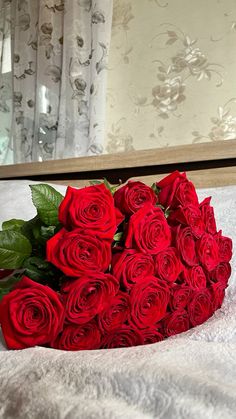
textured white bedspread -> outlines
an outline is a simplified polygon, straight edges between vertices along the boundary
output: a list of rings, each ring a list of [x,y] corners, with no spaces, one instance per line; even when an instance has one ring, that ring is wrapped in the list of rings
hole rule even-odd
[[[208,322],[185,333],[156,344],[133,348],[76,352],[65,352],[37,347],[20,351],[7,351],[0,338],[0,418],[39,419],[88,419],[97,418],[106,419],[114,418],[135,419],[148,418],[221,419],[236,418],[236,252],[232,263],[233,271],[226,297],[223,305]],[[0,184],[0,222],[13,217],[27,219],[35,215],[26,181],[10,182],[2,182]],[[204,190],[199,191],[200,199],[212,194],[218,226],[223,230],[223,234],[232,237],[236,249],[236,186]],[[59,191],[64,191],[65,187],[57,187]]]

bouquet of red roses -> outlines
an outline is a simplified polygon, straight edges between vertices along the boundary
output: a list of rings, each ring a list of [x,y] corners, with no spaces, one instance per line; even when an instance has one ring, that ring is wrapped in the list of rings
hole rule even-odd
[[[221,306],[231,272],[232,241],[217,230],[212,206],[208,197],[200,204],[193,184],[182,174],[176,171],[150,187],[139,181],[130,181],[124,185],[111,185],[107,182],[93,181],[91,186],[80,189],[68,187],[65,198],[48,184],[31,185],[33,203],[37,210],[37,215],[30,221],[14,219],[3,223],[0,240],[0,324],[8,349],[19,349],[39,345],[68,350],[77,350],[121,347],[153,343],[203,323]]]

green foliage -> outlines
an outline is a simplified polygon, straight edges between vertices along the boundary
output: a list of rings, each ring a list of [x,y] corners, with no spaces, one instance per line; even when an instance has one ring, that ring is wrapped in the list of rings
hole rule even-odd
[[[25,223],[22,227],[21,229],[21,233],[28,238],[31,242],[32,243],[34,243],[37,238],[39,234],[40,229],[42,224],[40,219],[39,216],[35,216],[34,218],[26,222]]]
[[[89,183],[91,186],[102,184],[104,182],[97,180],[90,180]]]
[[[12,275],[14,276],[12,276],[6,280],[1,280],[0,283],[0,301],[3,297],[3,296],[9,293],[14,285],[20,280],[20,276],[17,276],[19,277]]]
[[[37,210],[38,215],[41,221],[47,226],[54,226],[59,224],[58,217],[58,208],[60,204],[64,197],[52,187],[46,184],[39,184],[37,185],[30,185],[31,190],[32,194],[32,199],[33,203]]]
[[[58,207],[63,199],[62,195],[49,185],[43,184],[31,185],[32,199],[37,211],[37,215],[29,221],[17,219],[12,219],[4,222],[2,226],[2,231],[0,231],[0,269],[13,269],[14,271],[11,276],[0,281],[0,299],[11,290],[12,287],[24,274],[35,281],[52,286],[54,289],[58,289],[60,279],[62,275],[60,271],[51,264],[45,260],[45,253],[46,243],[58,230],[61,227],[58,218]]]
[[[104,181],[97,180],[93,180],[89,181],[89,182],[91,186],[98,185],[104,183],[104,184],[111,193],[113,196],[114,194],[118,188],[119,188],[120,184],[116,184],[114,185],[110,183],[109,182],[105,177],[103,180]]]
[[[151,187],[155,194],[158,195],[160,191],[160,189],[161,188],[157,187],[156,183],[153,183]]]
[[[41,283],[45,283],[45,284],[51,281],[55,275],[54,269],[53,265],[52,265],[44,259],[39,257],[34,256],[25,260],[23,267],[25,269],[24,274],[33,280]]]
[[[3,222],[2,226],[2,230],[12,230],[21,232],[22,227],[25,223],[25,221],[20,219],[13,219]]]
[[[7,269],[16,269],[21,267],[25,259],[30,256],[32,251],[32,247],[30,242],[24,235],[17,231],[13,230],[5,230],[0,232],[0,268]]]
[[[107,179],[105,177],[104,180],[104,184],[111,193],[113,196],[114,194],[118,188],[119,188],[120,184],[116,184],[114,185],[109,183]]]
[[[120,242],[123,238],[123,232],[119,232],[115,234],[113,238],[114,241],[116,242]]]
[[[169,214],[170,216],[171,211],[169,207],[168,206],[165,210],[165,217],[168,218]]]
[[[56,226],[52,226],[44,227],[46,226],[41,226],[40,229],[41,240],[43,240],[46,244],[46,241],[50,239],[56,232]]]

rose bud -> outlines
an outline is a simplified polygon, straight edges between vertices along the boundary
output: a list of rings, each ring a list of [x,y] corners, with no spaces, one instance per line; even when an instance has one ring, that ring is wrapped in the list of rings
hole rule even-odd
[[[174,284],[174,286],[170,289],[171,293],[170,305],[173,311],[174,310],[180,310],[185,308],[188,304],[191,298],[193,292],[189,286]]]
[[[216,282],[211,285],[210,289],[212,293],[213,297],[212,303],[213,307],[213,311],[214,311],[220,308],[222,305],[225,295],[225,289],[226,287],[224,283],[220,282]]]
[[[108,306],[103,311],[99,313],[98,318],[98,324],[101,331],[105,333],[114,329],[116,329],[124,323],[128,318],[130,311],[130,305],[129,298],[128,294],[126,294],[120,291],[118,294],[111,299]]]
[[[221,231],[215,235],[217,241],[219,246],[219,256],[220,262],[228,262],[231,260],[232,256],[232,241],[230,238],[223,236],[222,235]]]
[[[203,290],[201,290],[194,293],[190,302],[188,306],[188,311],[190,319],[192,326],[196,326],[201,324],[203,323],[213,314],[212,299],[210,291],[207,289]]]
[[[208,233],[204,233],[197,243],[197,250],[200,261],[205,269],[210,272],[211,271],[219,264],[219,247],[217,241],[214,236],[213,236]]]
[[[145,344],[150,344],[158,342],[163,340],[164,338],[163,334],[160,332],[156,326],[151,326],[153,327],[148,327],[142,330],[141,332],[143,337],[144,343]]]
[[[123,325],[123,326],[111,331],[109,334],[105,335],[102,341],[101,347],[104,348],[108,348],[127,347],[141,345],[143,344],[143,339],[142,335],[139,330],[133,327],[134,326],[127,325]]]
[[[195,188],[192,182],[187,179],[185,173],[182,174],[177,171],[175,171],[160,181],[155,184],[160,190],[158,197],[158,202],[166,208],[170,207],[171,209],[176,208],[180,205],[184,206],[188,206],[190,204],[194,205],[198,205],[198,200]]]
[[[123,251],[114,255],[112,261],[112,272],[121,283],[123,287],[127,290],[131,289],[133,285],[137,282],[142,281],[143,277],[155,274],[154,273],[154,263],[151,255],[145,254],[137,251],[133,249],[124,249]]]
[[[180,261],[177,251],[174,247],[170,247],[160,252],[154,256],[155,266],[155,272],[156,276],[170,283],[173,283],[178,277],[183,268],[183,266]]]
[[[231,267],[229,263],[225,262],[221,262],[210,274],[210,278],[212,282],[220,282],[226,287],[231,274]]]
[[[130,314],[131,320],[139,329],[151,326],[155,324],[165,316],[170,295],[169,288],[165,282],[153,276],[143,278],[143,282],[136,283],[133,287],[130,293],[131,312]]]
[[[97,349],[100,347],[101,335],[96,322],[93,320],[83,325],[69,324],[65,325],[62,332],[55,341],[52,346],[57,349],[64,350],[72,351],[85,350]]]
[[[97,235],[103,238],[112,240],[118,225],[124,218],[117,208],[115,208],[113,196],[103,183],[101,184],[78,189],[68,187],[67,190],[66,195],[59,207],[59,220],[62,224],[68,230],[80,228],[81,229],[88,229],[93,231],[93,235]]]
[[[210,206],[211,197],[209,197],[205,199],[204,200],[200,205],[200,208],[205,226],[207,232],[213,235],[216,233],[216,223],[214,214],[214,210],[212,206]]]
[[[185,279],[186,283],[191,289],[196,290],[205,289],[206,287],[207,279],[206,281],[206,276],[203,269],[200,265],[197,265],[188,269],[186,267],[185,272]]]
[[[50,287],[39,284],[25,276],[15,285],[13,290],[3,297],[0,303],[0,322],[3,334],[6,344],[9,349],[21,349],[38,345],[46,345],[55,340],[62,328],[64,319],[64,308],[58,293],[51,289]]]
[[[155,205],[157,201],[157,197],[152,189],[148,186],[141,182],[137,181],[128,181],[128,183],[117,190],[114,195],[114,199],[116,207],[123,213],[127,215],[131,215],[136,212],[146,204],[149,203]]]
[[[131,216],[129,221],[127,235],[125,243],[125,248],[135,248],[142,252],[153,255],[163,250],[169,246],[171,241],[171,232],[168,224],[163,212],[159,207],[155,207],[147,204],[141,209]]]
[[[166,336],[170,336],[184,332],[188,330],[190,326],[189,323],[189,316],[186,310],[176,310],[167,316],[164,320],[164,326],[165,334]]]
[[[70,323],[81,324],[87,323],[89,321],[96,315],[108,307],[112,298],[117,294],[119,288],[119,284],[116,278],[112,275],[99,272],[95,272],[81,277],[75,280],[68,280],[62,287],[61,291],[63,295],[66,310],[65,315],[66,321]]]
[[[195,241],[194,237],[190,228],[190,227],[181,228],[180,225],[177,229],[176,234],[176,242],[177,248],[183,260],[186,264],[190,266],[194,266],[198,264],[198,260],[196,252]]]
[[[171,212],[168,218],[168,222],[174,225],[178,225],[179,223],[190,227],[193,234],[196,238],[200,238],[204,232],[205,230],[205,226],[202,218],[202,214],[198,206],[195,206],[190,204],[186,207],[181,207],[176,210]]]
[[[52,238],[47,241],[46,250],[47,260],[61,270],[65,275],[73,277],[78,277],[88,272],[99,271],[106,271],[111,261],[111,245],[109,241],[104,239],[101,239],[95,236],[92,231],[77,229],[69,232],[63,228],[56,234]]]

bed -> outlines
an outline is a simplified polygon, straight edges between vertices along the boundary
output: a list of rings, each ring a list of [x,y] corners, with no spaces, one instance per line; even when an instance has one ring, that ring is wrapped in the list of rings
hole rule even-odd
[[[18,351],[7,351],[2,336],[0,340],[0,417],[5,419],[18,418],[68,419],[85,418],[141,418],[196,418],[200,419],[235,418],[236,410],[236,254],[232,261],[232,275],[223,306],[204,324],[184,333],[155,344],[123,349],[71,352],[58,351],[39,347]],[[148,183],[177,168],[188,172],[188,177],[194,181],[197,187],[200,200],[210,195],[214,206],[217,222],[222,228],[224,234],[230,236],[236,245],[236,140],[224,142],[175,147],[164,150],[137,152],[127,155],[102,156],[4,167],[0,167],[0,223],[7,218],[15,217],[30,218],[35,213],[30,201],[29,183],[46,181],[54,185],[59,191],[64,192],[67,184],[83,186],[91,179],[107,176],[110,181],[116,182],[120,179],[137,178],[144,180]]]

